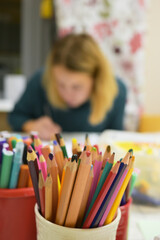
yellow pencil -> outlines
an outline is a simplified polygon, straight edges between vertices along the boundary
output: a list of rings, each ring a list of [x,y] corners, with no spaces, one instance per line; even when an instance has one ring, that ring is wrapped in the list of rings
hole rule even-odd
[[[77,154],[77,150],[78,146],[77,139],[73,138],[72,141],[72,154]]]

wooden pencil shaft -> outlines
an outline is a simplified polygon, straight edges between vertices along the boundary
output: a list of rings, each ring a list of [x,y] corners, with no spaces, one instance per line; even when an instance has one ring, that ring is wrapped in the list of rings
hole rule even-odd
[[[28,161],[28,164],[31,177],[34,190],[37,203],[40,210],[41,210],[40,201],[39,195],[38,184],[38,180],[36,171],[34,161]]]

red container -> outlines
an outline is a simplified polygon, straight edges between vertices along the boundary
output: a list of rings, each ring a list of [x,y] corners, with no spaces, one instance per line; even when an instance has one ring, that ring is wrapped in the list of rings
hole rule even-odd
[[[34,212],[34,206],[36,202],[34,194],[33,188],[20,188],[18,189],[0,189],[0,239],[3,240],[36,240],[36,228]]]
[[[116,240],[127,240],[128,236],[128,230],[129,216],[129,212],[130,206],[132,202],[132,198],[130,198],[126,204],[120,207],[121,211],[121,217],[118,227],[116,236]]]

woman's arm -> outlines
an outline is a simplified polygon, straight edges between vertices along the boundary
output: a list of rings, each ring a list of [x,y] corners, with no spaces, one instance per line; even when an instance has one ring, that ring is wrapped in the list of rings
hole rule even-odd
[[[39,133],[39,137],[45,140],[46,140],[50,139],[51,135],[55,133],[57,133],[61,131],[61,127],[57,124],[53,122],[53,121],[50,117],[46,116],[45,117],[44,107],[48,104],[49,104],[45,96],[45,94],[41,84],[42,73],[38,71],[32,78],[29,82],[25,91],[23,95],[20,99],[16,104],[14,110],[8,115],[9,122],[14,131],[23,131],[27,132],[34,131],[38,131]]]

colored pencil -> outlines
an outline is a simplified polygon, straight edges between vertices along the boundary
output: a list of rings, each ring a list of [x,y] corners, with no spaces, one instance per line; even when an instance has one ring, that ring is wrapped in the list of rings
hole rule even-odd
[[[103,161],[102,168],[104,168],[108,159],[111,157],[111,147],[109,144],[106,148],[105,152],[103,156]]]
[[[60,146],[60,140],[61,136],[60,133],[56,133],[55,136],[58,143]]]
[[[53,207],[52,202],[52,178],[50,174],[51,173],[48,173],[45,184],[45,219],[49,221],[52,221],[53,217],[53,210],[52,205]]]
[[[43,217],[45,217],[45,184],[42,172],[43,171],[39,170],[39,182],[38,184],[39,192],[41,207],[41,212]]]
[[[41,148],[41,152],[45,159],[47,161],[49,154],[50,152],[51,154],[51,149],[49,145],[47,145]]]
[[[22,142],[17,142],[16,147],[16,151],[13,157],[13,160],[11,173],[9,185],[9,188],[16,188],[17,186],[18,180],[20,169],[20,167],[22,163],[22,159],[24,147],[24,143]]]
[[[28,180],[27,187],[33,187],[32,180],[29,172]]]
[[[125,178],[118,194],[116,197],[107,217],[105,221],[105,225],[109,224],[113,219],[115,215],[116,212],[121,200],[125,190],[130,178],[131,178],[131,177],[133,170],[134,157],[132,157],[132,158],[127,168],[128,168],[128,172]]]
[[[52,153],[50,153],[48,159],[47,172],[50,173],[50,174],[52,178],[52,206],[53,206],[52,209],[52,221],[54,222],[55,220],[57,208],[58,202],[59,193],[58,186],[58,177],[59,179],[58,172],[58,167],[55,159]]]
[[[39,173],[40,165],[37,155],[31,146],[28,147],[27,156],[27,163],[29,160],[33,160],[34,158],[34,163],[37,176],[37,180],[39,177]]]
[[[91,151],[92,157],[92,163],[94,166],[95,161],[97,158],[99,154],[97,152],[97,148],[96,147],[92,147]]]
[[[80,144],[78,144],[77,149],[77,154],[78,158],[79,158],[82,152],[82,150]]]
[[[42,143],[40,139],[39,140],[38,136],[34,136],[34,145],[36,152],[37,150],[40,156],[41,153]]]
[[[114,191],[113,193],[112,191],[112,195],[108,203],[106,203],[104,207],[105,209],[105,211],[102,218],[101,219],[98,226],[103,226],[104,223],[107,217],[112,206],[113,205],[117,195],[118,195],[118,191],[119,192],[122,185],[127,174],[129,170],[128,166],[127,166],[123,173],[123,174],[118,183]]]
[[[47,173],[47,165],[45,159],[42,154],[41,154],[39,158],[40,168],[41,169],[44,180],[45,181],[46,181]]]
[[[90,174],[89,174],[85,190],[82,201],[80,208],[77,222],[76,227],[81,227],[82,223],[85,213],[88,199],[91,187],[91,186],[93,179],[94,175],[93,170],[93,164],[91,167]]]
[[[131,196],[135,183],[137,178],[140,171],[140,170],[135,168],[133,173],[132,174],[131,181],[131,185],[130,189],[129,196]]]
[[[90,227],[92,222],[98,211],[103,201],[115,178],[119,168],[120,162],[117,162],[112,168],[107,177],[103,185],[103,186],[100,191],[97,198],[96,199],[87,217],[83,225],[83,228],[88,228]]]
[[[75,227],[77,222],[78,217],[80,208],[82,201],[83,197],[87,182],[88,177],[90,172],[91,162],[91,154],[90,154],[86,152],[86,155],[81,160],[81,162],[79,166],[77,175],[73,191],[66,219],[65,224],[65,226],[70,227]]]
[[[101,152],[97,158],[97,161],[96,159],[93,167],[94,175],[90,191],[88,200],[87,205],[87,210],[91,202],[95,192],[97,185],[101,169],[102,165],[102,154]]]
[[[54,147],[54,155],[58,166],[60,181],[62,177],[62,175],[64,164],[65,163],[64,160],[63,154],[61,149],[57,142],[58,141],[53,141]]]
[[[65,144],[64,140],[61,136],[60,141],[60,146],[62,150],[64,158],[66,158],[64,157],[68,158],[68,156]]]
[[[78,146],[77,139],[73,138],[72,141],[72,154],[77,154],[77,150]]]
[[[29,172],[29,168],[28,165],[22,164],[20,168],[19,178],[18,181],[17,188],[23,188],[28,187]]]
[[[85,139],[86,152],[87,151],[91,151],[92,147],[91,142],[90,144],[90,140],[88,134],[86,134]]]
[[[76,161],[74,161],[66,163],[64,179],[61,192],[60,198],[59,202],[56,216],[56,220],[55,223],[60,225],[64,225],[65,220],[70,201],[71,195],[73,188],[74,183],[78,165]]]
[[[3,149],[2,152],[2,163],[1,167],[0,182],[0,188],[8,188],[9,186],[10,177],[11,173],[11,169],[13,160],[13,152],[5,149]]]
[[[120,166],[117,174],[112,184],[112,185],[107,193],[103,202],[92,223],[91,226],[92,227],[96,227],[98,226],[101,219],[112,196],[117,186],[120,181],[120,179],[121,179],[129,161],[130,154],[128,153],[127,152],[126,156],[125,156],[120,164]]]
[[[31,159],[33,158],[31,157],[35,157],[35,154],[32,149],[28,149],[27,155],[27,159],[30,173],[31,177],[34,190],[37,203],[40,210],[41,210],[40,201],[38,186],[38,181],[39,175],[38,177],[37,174],[37,169],[38,171],[38,176],[39,174],[39,172],[36,160],[36,158]]]
[[[85,217],[84,221],[85,221],[91,209],[92,208],[95,201],[105,181],[113,165],[115,153],[113,153],[110,158],[107,162],[104,169],[101,177],[99,181],[95,192],[91,202],[88,209],[86,214]]]

